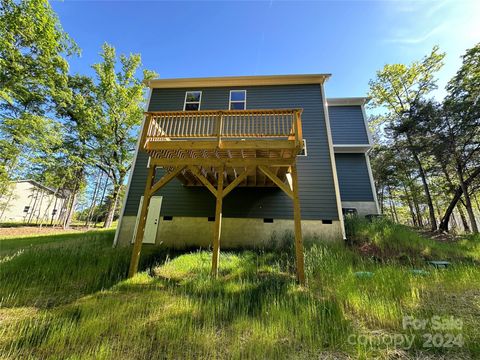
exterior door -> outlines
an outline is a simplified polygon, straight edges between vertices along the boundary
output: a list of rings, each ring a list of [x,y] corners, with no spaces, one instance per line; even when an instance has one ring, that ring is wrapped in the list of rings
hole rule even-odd
[[[150,201],[149,209],[148,210],[145,228],[143,240],[142,244],[155,244],[157,231],[160,217],[160,213],[162,200],[162,196],[153,196]],[[140,200],[139,207],[136,220],[135,229],[133,234],[132,243],[135,241],[138,225],[139,220],[144,197],[142,196]]]

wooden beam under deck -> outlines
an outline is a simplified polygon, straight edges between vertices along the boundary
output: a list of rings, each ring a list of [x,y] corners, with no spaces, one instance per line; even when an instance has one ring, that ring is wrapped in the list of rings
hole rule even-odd
[[[233,150],[247,150],[251,149],[256,150],[294,150],[298,148],[298,146],[294,141],[288,140],[268,140],[258,139],[256,140],[224,140],[219,142],[208,140],[188,140],[166,141],[158,141],[148,140],[144,147],[146,151],[171,150],[226,150],[224,151]]]
[[[219,167],[224,166],[237,167],[258,166],[262,165],[272,167],[290,167],[295,161],[295,159],[273,159],[259,158],[255,159],[251,158],[239,159],[222,159],[218,158],[206,159],[201,158],[187,159],[175,159],[155,158],[151,158],[150,164],[162,167],[188,166],[189,165],[198,166]]]

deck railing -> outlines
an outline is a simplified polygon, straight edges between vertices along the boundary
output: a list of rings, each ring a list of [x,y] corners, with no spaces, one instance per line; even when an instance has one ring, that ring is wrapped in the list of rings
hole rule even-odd
[[[147,122],[142,135],[144,142],[155,141],[209,139],[221,141],[223,139],[266,138],[286,138],[301,143],[302,139],[301,114],[302,109],[274,109],[270,110],[242,110],[204,111],[160,112],[147,112]]]

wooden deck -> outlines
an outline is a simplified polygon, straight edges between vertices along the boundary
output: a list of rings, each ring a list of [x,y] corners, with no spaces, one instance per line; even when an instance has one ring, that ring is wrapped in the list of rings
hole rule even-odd
[[[303,144],[301,129],[301,109],[286,109],[282,110],[248,110],[181,112],[147,112],[147,126],[142,140],[143,148],[151,156],[151,163],[164,167],[169,171],[173,171],[174,167],[180,165],[187,165],[177,176],[185,186],[205,186],[188,166],[196,166],[203,175],[213,184],[218,184],[219,174],[217,170],[219,166],[224,165],[224,185],[229,185],[248,168],[248,174],[237,186],[272,187],[276,184],[257,167],[261,165],[269,167],[276,176],[285,182],[288,169],[295,161],[296,155],[301,151]]]
[[[303,258],[303,250],[300,221],[300,211],[296,165],[296,158],[303,148],[301,109],[273,109],[269,110],[180,111],[168,112],[147,112],[144,126],[141,137],[141,148],[150,155],[149,170],[143,203],[134,246],[129,274],[131,276],[136,273],[150,197],[175,177],[186,186],[204,186],[216,197],[216,208],[213,245],[212,274],[217,274],[220,245],[220,236],[223,198],[237,186],[250,187],[279,187],[294,201],[294,216],[297,257],[297,276],[300,283],[304,283]],[[155,183],[155,174],[158,167],[166,170],[164,177]]]

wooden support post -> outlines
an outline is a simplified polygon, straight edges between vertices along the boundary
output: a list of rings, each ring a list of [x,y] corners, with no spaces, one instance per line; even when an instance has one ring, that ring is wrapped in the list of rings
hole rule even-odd
[[[212,267],[211,271],[213,276],[217,276],[218,272],[218,266],[220,250],[221,223],[222,219],[222,209],[223,193],[224,171],[224,166],[218,168],[218,185],[216,193],[216,207],[215,216],[214,231],[213,244],[212,263]]]
[[[150,165],[148,172],[141,211],[134,244],[133,247],[129,270],[128,277],[132,277],[137,273],[140,255],[144,233],[146,221],[151,195],[151,191],[152,185],[154,181],[156,170],[155,165]]]
[[[301,111],[296,111],[294,117],[295,115],[296,129],[296,138],[298,150],[302,150],[301,149],[303,146],[303,135],[302,130],[301,115]]]
[[[298,177],[297,173],[296,164],[291,167],[292,182],[293,188],[293,202],[294,216],[295,238],[296,265],[297,275],[297,279],[300,284],[303,285],[305,284],[304,264],[304,258],[303,243],[301,225],[301,215],[299,198],[298,189]]]
[[[176,167],[173,171],[168,173],[161,178],[158,182],[154,184],[156,169],[155,165],[150,164],[147,177],[146,185],[144,193],[144,199],[142,205],[140,216],[132,252],[132,254],[128,276],[131,277],[135,275],[138,269],[138,267],[141,250],[144,233],[150,200],[154,193],[171,181],[176,175],[178,175],[185,166]]]

